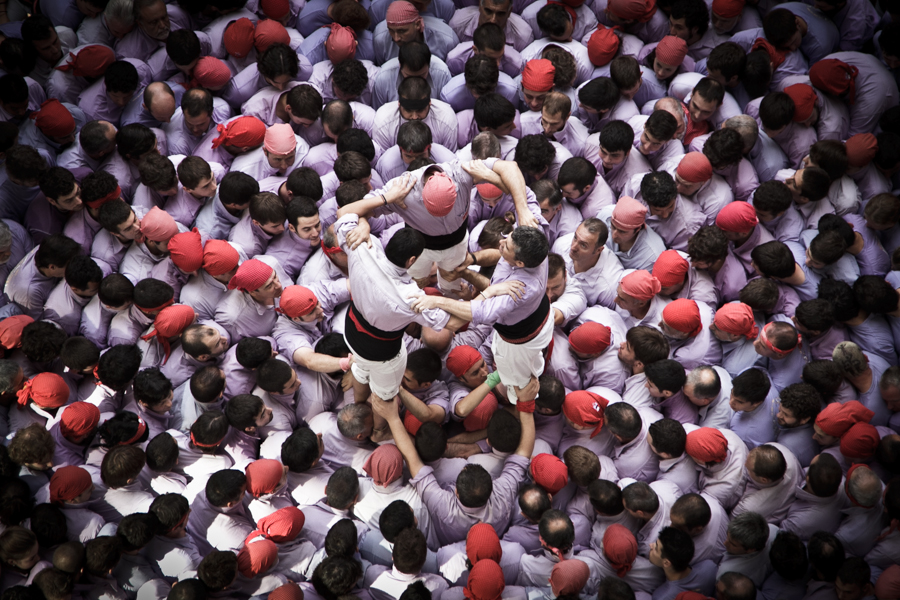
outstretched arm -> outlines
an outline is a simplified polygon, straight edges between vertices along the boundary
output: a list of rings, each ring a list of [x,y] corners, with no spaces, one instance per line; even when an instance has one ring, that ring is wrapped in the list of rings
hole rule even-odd
[[[473,177],[476,182],[490,182],[511,195],[516,209],[519,225],[540,228],[539,223],[528,207],[526,186],[524,178],[517,164],[513,161],[497,160],[494,164],[492,170],[487,168],[482,161],[475,160],[468,163],[463,163],[462,168]]]
[[[339,209],[337,215],[338,219],[349,213],[365,216],[375,209],[395,203],[404,208],[406,207],[403,201],[416,183],[416,179],[409,173],[405,173],[400,177],[389,182],[389,186],[380,194],[368,196],[360,200],[347,205]]]
[[[373,411],[387,421],[396,444],[407,463],[412,477],[416,477],[421,469],[425,466],[418,454],[411,438],[404,426],[399,414],[398,402],[394,400],[387,402],[373,395],[372,400]]]

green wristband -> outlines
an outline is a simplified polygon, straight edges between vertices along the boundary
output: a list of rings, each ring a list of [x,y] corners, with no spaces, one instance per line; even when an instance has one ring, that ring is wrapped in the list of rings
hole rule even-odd
[[[500,376],[498,372],[494,371],[487,376],[486,383],[492,391],[496,386],[496,385],[500,383]]]

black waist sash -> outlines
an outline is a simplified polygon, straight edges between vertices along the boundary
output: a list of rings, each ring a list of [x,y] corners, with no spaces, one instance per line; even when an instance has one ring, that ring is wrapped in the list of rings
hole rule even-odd
[[[445,250],[450,248],[463,241],[468,230],[467,225],[468,223],[467,218],[464,218],[461,226],[455,231],[448,234],[433,236],[422,233],[425,241],[425,248],[432,250]]]
[[[387,331],[381,330],[368,323],[355,306],[351,300],[345,319],[345,326],[344,333],[348,343],[356,354],[368,360],[381,362],[391,360],[400,352],[402,345],[402,339],[405,328],[397,331]]]
[[[502,339],[512,344],[523,344],[535,338],[544,326],[550,314],[550,302],[546,295],[543,295],[541,302],[535,311],[520,321],[511,325],[502,325],[496,322],[493,326]]]

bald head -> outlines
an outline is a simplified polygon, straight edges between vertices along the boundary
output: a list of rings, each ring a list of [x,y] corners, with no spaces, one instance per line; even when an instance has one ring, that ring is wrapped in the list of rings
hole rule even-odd
[[[163,82],[153,82],[145,88],[143,96],[143,105],[150,113],[153,118],[162,123],[168,123],[176,109],[176,101],[174,93],[167,83]]]
[[[758,125],[755,119],[747,115],[742,114],[730,118],[725,121],[723,125],[726,128],[735,130],[740,134],[743,144],[743,150],[746,155],[755,145],[758,139]]]
[[[866,466],[861,466],[853,470],[848,479],[848,490],[850,495],[859,505],[869,508],[874,507],[878,502],[881,496],[882,490],[882,483],[877,474]]]

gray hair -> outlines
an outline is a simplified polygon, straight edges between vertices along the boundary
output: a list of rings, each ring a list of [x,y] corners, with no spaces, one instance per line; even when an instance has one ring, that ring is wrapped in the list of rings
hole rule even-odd
[[[685,385],[689,385],[693,387],[693,395],[700,399],[706,400],[715,398],[721,392],[721,379],[717,371],[712,366],[699,366],[694,369],[688,374]]]
[[[769,529],[768,524],[763,516],[757,513],[751,512],[744,512],[733,518],[729,525],[727,530],[733,541],[740,545],[748,552],[758,551],[764,549],[768,541],[769,533]]]
[[[353,439],[360,435],[365,433],[368,426],[368,420],[373,414],[371,407],[366,404],[351,404],[346,406],[338,413],[337,422],[338,429],[342,436]]]
[[[109,20],[114,20],[128,26],[133,25],[135,20],[133,2],[132,0],[109,0],[104,12],[105,17]]]
[[[492,132],[481,132],[474,137],[472,141],[471,148],[472,155],[474,159],[484,160],[488,158],[500,158],[501,147],[498,138]]]
[[[892,388],[900,388],[900,367],[896,366],[892,366],[883,373],[879,385],[881,390],[884,390]]]
[[[16,362],[12,360],[0,360],[0,394],[5,394],[13,391],[13,383],[21,371],[20,365]]]
[[[747,115],[742,114],[730,118],[725,121],[725,127],[737,131],[741,136],[745,153],[753,148],[758,140],[759,132],[759,126],[755,119]]]
[[[0,220],[0,248],[5,250],[10,248],[13,242],[13,238],[11,230],[4,220]]]
[[[848,481],[848,490],[850,494],[857,503],[864,507],[874,507],[878,502],[881,497],[882,491],[882,482],[876,473],[867,467],[855,469]]]
[[[840,343],[834,348],[832,358],[834,362],[841,370],[845,376],[858,376],[865,372],[868,368],[868,361],[864,354],[858,345],[852,342],[846,341]]]

